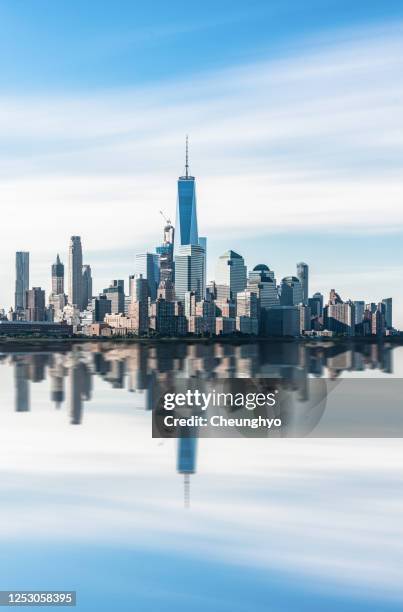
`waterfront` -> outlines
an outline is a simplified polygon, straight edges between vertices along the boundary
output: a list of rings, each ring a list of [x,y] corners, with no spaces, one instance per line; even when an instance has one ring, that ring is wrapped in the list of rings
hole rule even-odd
[[[0,355],[1,552],[0,570],[3,589],[77,589],[78,610],[186,610],[323,610],[400,610],[403,598],[399,569],[403,560],[401,516],[403,452],[401,439],[337,440],[202,439],[189,455],[178,454],[178,441],[151,439],[150,410],[157,388],[179,378],[274,377],[288,380],[303,390],[310,378],[379,378],[390,380],[403,377],[403,348],[385,344],[335,345],[312,347],[297,343],[255,344],[175,344],[138,345],[86,343],[60,352],[20,347]]]

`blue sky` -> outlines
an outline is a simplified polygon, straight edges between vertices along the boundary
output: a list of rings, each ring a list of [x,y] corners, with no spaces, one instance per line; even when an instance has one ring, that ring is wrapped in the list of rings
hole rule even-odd
[[[69,235],[82,234],[86,262],[92,265],[97,291],[110,280],[133,272],[134,252],[155,247],[161,236],[159,209],[174,217],[177,175],[182,172],[184,134],[191,134],[191,169],[197,177],[199,228],[209,239],[209,278],[214,276],[215,257],[230,247],[242,253],[250,267],[262,261],[274,268],[278,279],[294,271],[294,262],[305,259],[311,266],[311,290],[336,288],[345,298],[378,300],[390,294],[396,298],[395,321],[403,327],[403,293],[395,279],[402,275],[403,227],[401,166],[403,162],[403,6],[397,2],[209,2],[199,3],[69,2],[22,1],[0,2],[0,196],[4,211],[0,279],[0,305],[7,307],[13,302],[13,260],[15,249],[30,249],[32,264],[31,283],[50,288],[49,266],[58,251],[65,262]]]
[[[307,37],[340,28],[374,25],[402,17],[403,10],[399,2],[388,1],[308,0],[274,0],[268,1],[210,0],[199,3],[157,0],[151,4],[122,0],[113,3],[104,0],[83,2],[79,0],[54,2],[50,0],[17,0],[13,2],[0,2],[1,33],[0,58],[1,83],[5,90],[14,91],[51,89],[65,90],[80,88],[127,86],[206,71],[276,55],[286,54]]]

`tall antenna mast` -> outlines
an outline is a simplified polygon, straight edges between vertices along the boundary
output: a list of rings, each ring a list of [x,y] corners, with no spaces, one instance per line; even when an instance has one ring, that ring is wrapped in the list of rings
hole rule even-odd
[[[188,152],[188,135],[186,135],[186,149],[185,168],[185,175],[187,179],[189,176],[189,171]]]

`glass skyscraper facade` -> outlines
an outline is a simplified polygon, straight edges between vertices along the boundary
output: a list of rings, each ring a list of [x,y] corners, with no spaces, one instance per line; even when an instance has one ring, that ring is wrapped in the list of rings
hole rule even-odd
[[[196,202],[196,193],[195,178],[189,174],[188,151],[188,139],[186,139],[186,152],[185,175],[178,178],[178,188],[175,235],[175,246],[174,250],[176,254],[180,246],[187,245],[198,245],[199,243]]]
[[[183,176],[178,179],[178,190],[176,220],[175,253],[179,246],[192,244],[195,245],[199,244],[198,235],[197,215],[196,204],[196,200],[195,177],[188,176]]]
[[[29,252],[21,252],[16,252],[16,273],[15,296],[15,310],[19,311],[25,308],[25,294],[29,287]]]

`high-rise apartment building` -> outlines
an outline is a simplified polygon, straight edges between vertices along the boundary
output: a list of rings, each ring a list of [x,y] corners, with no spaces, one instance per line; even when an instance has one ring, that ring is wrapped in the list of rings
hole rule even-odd
[[[337,335],[355,336],[355,308],[353,302],[338,302],[327,305],[327,326],[328,330],[333,332]]]
[[[21,311],[25,309],[25,295],[29,288],[29,252],[19,251],[21,252],[16,252],[16,272],[15,295],[15,311]]]
[[[70,240],[69,249],[68,276],[68,295],[69,303],[75,306],[81,310],[84,306],[83,301],[82,263],[82,248],[80,236],[72,236]]]

